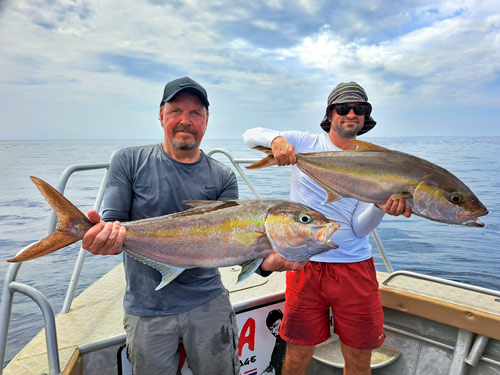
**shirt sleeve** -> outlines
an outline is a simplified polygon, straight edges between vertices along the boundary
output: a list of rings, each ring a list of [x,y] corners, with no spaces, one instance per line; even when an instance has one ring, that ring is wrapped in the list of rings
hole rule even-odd
[[[113,158],[110,164],[106,179],[102,216],[102,221],[126,221],[130,220],[130,212],[132,200],[132,188],[131,167],[128,165],[126,156],[124,152],[120,151]]]
[[[377,208],[374,204],[363,202],[358,202],[356,209],[354,211],[352,219],[352,228],[355,235],[360,238],[367,235],[374,229],[379,225],[383,218],[385,213],[381,209]]]
[[[258,146],[271,147],[271,143],[276,137],[280,136],[280,132],[265,128],[259,127],[256,128],[248,129],[242,136],[244,143],[250,148]]]
[[[229,200],[238,199],[239,194],[238,189],[237,181],[235,173],[231,170],[227,171],[223,177],[222,189],[217,199],[220,200]]]

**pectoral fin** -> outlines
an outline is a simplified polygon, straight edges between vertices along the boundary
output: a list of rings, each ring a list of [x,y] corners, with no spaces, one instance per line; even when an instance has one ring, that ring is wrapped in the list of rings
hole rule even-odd
[[[162,288],[167,285],[179,275],[184,271],[184,268],[174,267],[145,257],[136,253],[125,247],[123,247],[124,251],[129,255],[135,259],[141,262],[154,268],[160,272],[162,276],[162,280],[158,285],[155,290],[158,290]]]
[[[259,240],[265,236],[265,234],[258,232],[250,232],[248,233],[237,233],[233,234],[233,238],[239,243],[242,245],[247,246],[251,246],[257,244]]]
[[[344,197],[330,187],[322,182],[318,179],[312,174],[302,165],[298,165],[299,169],[313,180],[326,191],[327,195],[327,198],[323,204],[327,204],[341,199]]]
[[[404,192],[402,193],[392,194],[390,197],[394,200],[396,200],[400,198],[411,198],[414,196],[410,193],[408,192]]]
[[[327,193],[327,198],[323,204],[327,204],[341,199],[344,197],[342,196],[330,189],[326,188],[322,186],[326,191]]]
[[[241,265],[242,268],[240,273],[238,276],[238,280],[236,284],[238,284],[242,282],[252,275],[257,269],[259,267],[263,260],[263,258],[259,258],[251,260],[250,260],[246,262]]]

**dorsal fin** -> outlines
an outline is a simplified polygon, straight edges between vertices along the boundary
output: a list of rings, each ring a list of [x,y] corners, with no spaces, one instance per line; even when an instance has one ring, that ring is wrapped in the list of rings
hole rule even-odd
[[[350,141],[357,145],[357,149],[354,151],[388,151],[389,149],[367,142],[359,140],[352,140]]]
[[[237,200],[221,201],[215,201],[193,200],[185,200],[180,203],[193,207],[188,210],[172,214],[169,214],[170,218],[184,217],[193,215],[197,215],[201,213],[205,213],[212,212],[223,209],[240,205]]]
[[[214,203],[219,202],[221,201],[213,200],[184,200],[180,203],[182,203],[189,206],[193,208],[207,205],[216,204]]]

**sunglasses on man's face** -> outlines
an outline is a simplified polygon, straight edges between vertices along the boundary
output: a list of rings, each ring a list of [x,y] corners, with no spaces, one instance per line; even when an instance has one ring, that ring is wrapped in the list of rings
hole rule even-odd
[[[333,107],[338,115],[343,116],[347,115],[351,110],[352,109],[356,115],[360,116],[361,115],[369,115],[371,112],[372,108],[370,104],[368,103],[362,103],[354,105],[344,104],[338,104]]]

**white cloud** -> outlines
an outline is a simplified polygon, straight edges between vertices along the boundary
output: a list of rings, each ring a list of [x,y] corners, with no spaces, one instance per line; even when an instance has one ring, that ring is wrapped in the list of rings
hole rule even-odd
[[[186,74],[202,82],[216,101],[212,113],[219,124],[230,124],[233,134],[241,133],[235,123],[242,128],[259,124],[296,128],[311,120],[316,130],[316,114],[322,112],[328,91],[339,81],[354,80],[362,82],[373,102],[398,101],[402,107],[433,106],[442,96],[453,105],[468,102],[486,102],[499,105],[498,85],[500,54],[500,14],[496,1],[428,2],[409,0],[395,3],[385,0],[363,3],[306,0],[258,2],[220,0],[208,2],[200,0],[178,1],[157,0],[143,1],[17,0],[4,8],[0,25],[0,44],[4,46],[0,60],[0,84],[2,123],[6,135],[14,129],[30,128],[40,120],[57,130],[54,134],[71,134],[73,125],[80,133],[83,125],[112,137],[127,125],[131,130],[138,123],[151,121],[156,115],[158,98],[165,80]],[[36,103],[37,115],[17,116],[26,102]]]
[[[484,15],[489,10],[487,6],[484,12],[471,16],[467,10],[454,17],[433,22],[430,26],[424,27],[382,42],[377,44],[364,44],[360,42],[347,42],[326,27],[319,35],[305,38],[302,44],[294,49],[297,55],[305,64],[317,67],[336,77],[363,76],[370,85],[382,88],[385,97],[403,96],[409,92],[421,101],[434,101],[436,97],[443,97],[443,89],[448,92],[444,95],[450,98],[476,88],[480,85],[494,80],[500,73],[500,32],[498,15]],[[445,4],[445,17],[454,14],[460,9]],[[456,86],[452,92],[445,87]]]

